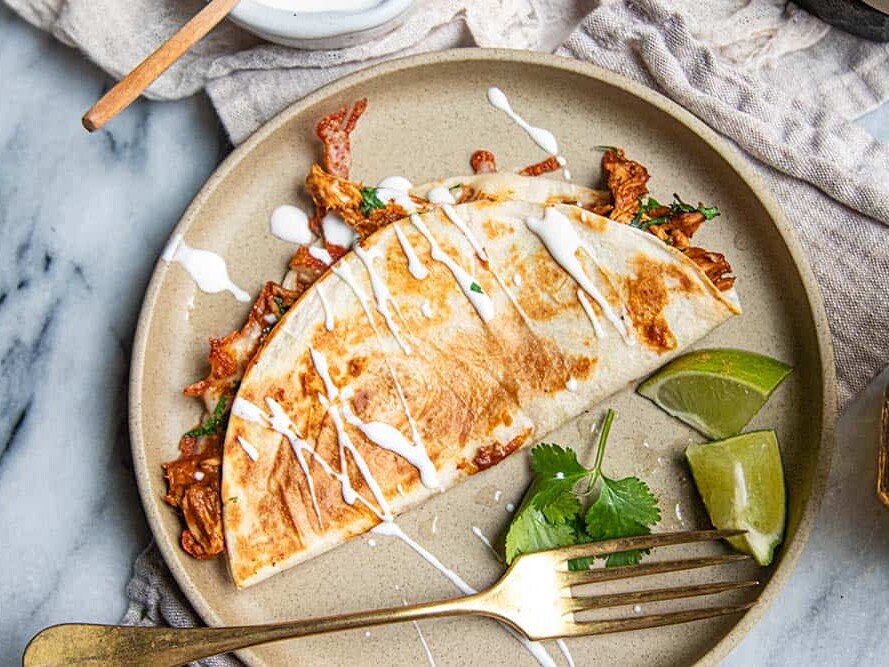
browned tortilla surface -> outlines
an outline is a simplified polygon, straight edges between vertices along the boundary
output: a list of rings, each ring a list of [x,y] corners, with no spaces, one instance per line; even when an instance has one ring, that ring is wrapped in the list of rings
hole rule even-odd
[[[392,294],[389,306],[401,338],[410,350],[405,352],[378,310],[367,267],[351,252],[309,289],[281,320],[243,378],[238,397],[271,415],[270,399],[282,408],[303,443],[304,471],[289,440],[267,424],[232,416],[225,442],[222,491],[226,544],[232,576],[241,588],[323,552],[375,526],[388,508],[394,516],[439,491],[422,485],[417,466],[371,441],[357,428],[346,423],[338,433],[332,412],[342,415],[343,405],[364,422],[385,423],[413,442],[411,417],[426,450],[444,489],[491,466],[657,366],[739,310],[732,292],[720,293],[695,264],[653,236],[571,206],[558,207],[580,235],[586,249],[575,254],[584,271],[629,332],[625,338],[605,316],[603,308],[590,298],[604,336],[597,335],[577,296],[578,285],[527,226],[527,218],[544,218],[545,206],[514,201],[466,203],[455,210],[484,247],[488,261],[481,261],[466,237],[439,209],[421,216],[443,252],[468,273],[493,303],[493,317],[486,323],[459,286],[451,270],[431,257],[429,244],[408,219],[391,224],[363,242],[362,247],[371,254],[374,273]],[[424,280],[414,278],[395,232],[396,224],[430,273]],[[348,448],[341,454],[338,436],[346,435],[370,470],[365,476]],[[367,502],[346,503],[339,474],[347,474],[353,489]],[[336,396],[331,394],[309,351],[326,360]],[[333,330],[327,330],[320,290],[333,318]],[[372,479],[380,486],[386,509],[369,486]],[[253,461],[239,437],[255,448],[259,456]],[[327,410],[321,397],[329,398],[335,408]]]

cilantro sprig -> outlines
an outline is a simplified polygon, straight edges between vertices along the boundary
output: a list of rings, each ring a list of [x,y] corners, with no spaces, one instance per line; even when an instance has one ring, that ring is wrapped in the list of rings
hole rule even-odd
[[[553,444],[543,444],[531,449],[531,464],[535,477],[509,528],[506,538],[506,559],[509,564],[523,553],[609,539],[649,534],[651,527],[660,522],[660,512],[656,498],[645,482],[636,477],[613,479],[603,474],[602,467],[608,436],[616,413],[609,409],[600,428],[594,465],[589,469],[580,464],[573,450]],[[643,552],[636,550],[608,555],[606,566],[636,564],[642,559]],[[593,559],[577,559],[568,564],[571,569],[587,569]],[[588,499],[596,493],[594,501]]]
[[[707,221],[721,215],[717,207],[705,207],[700,202],[696,208],[682,201],[678,195],[673,193],[673,201],[669,206],[669,210],[666,214],[643,221],[642,217],[653,211],[666,207],[649,194],[644,201],[642,196],[638,197],[639,209],[629,225],[641,229],[646,229],[651,226],[665,223],[674,216],[683,213],[697,212],[702,214]]]
[[[361,212],[364,217],[369,217],[372,211],[376,209],[382,209],[386,207],[386,204],[379,199],[376,188],[368,187],[363,187],[360,189],[361,199]]]
[[[227,404],[227,400],[224,394],[218,401],[212,414],[203,425],[185,433],[185,436],[195,438],[203,436],[212,435],[218,432],[223,422],[225,409]]]

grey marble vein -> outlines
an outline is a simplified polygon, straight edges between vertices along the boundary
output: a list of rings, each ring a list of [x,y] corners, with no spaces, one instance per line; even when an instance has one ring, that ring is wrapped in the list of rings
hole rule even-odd
[[[229,148],[205,99],[163,104],[139,102],[101,135],[89,137],[79,127],[78,117],[110,84],[74,52],[26,26],[0,5],[0,570],[0,665],[17,665],[28,638],[43,626],[70,620],[116,622],[125,608],[124,591],[134,559],[149,539],[136,492],[129,453],[125,398],[130,348],[141,296],[158,253],[184,207]],[[876,389],[872,389],[843,418],[830,486],[813,535],[794,574],[765,617],[727,660],[728,665],[878,665],[889,655],[889,566],[889,514],[873,497]],[[889,138],[889,106],[861,121],[875,135]]]
[[[74,51],[30,28],[0,6],[0,569],[0,665],[16,664],[29,637],[41,627],[66,620],[116,621],[125,609],[124,589],[134,560],[149,539],[136,492],[129,452],[125,398],[131,343],[141,297],[160,249],[185,206],[219,161],[221,146],[215,117],[204,98],[169,104],[139,102],[101,135],[88,136],[79,125],[79,117],[110,83]]]

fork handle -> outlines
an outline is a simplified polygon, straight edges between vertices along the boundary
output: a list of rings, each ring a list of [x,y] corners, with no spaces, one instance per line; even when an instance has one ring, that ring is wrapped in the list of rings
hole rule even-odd
[[[491,615],[484,603],[484,594],[479,594],[445,601],[275,624],[211,628],[170,628],[84,624],[61,624],[44,629],[31,640],[23,655],[23,667],[43,667],[69,665],[117,665],[150,664],[157,667],[179,665],[210,656],[265,643],[338,631],[431,618],[466,614]]]

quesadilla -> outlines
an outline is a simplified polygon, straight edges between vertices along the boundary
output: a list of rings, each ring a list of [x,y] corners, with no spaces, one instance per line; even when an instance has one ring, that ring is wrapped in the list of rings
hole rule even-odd
[[[654,235],[576,207],[514,200],[484,200],[411,215],[382,227],[358,243],[296,299],[270,332],[241,379],[223,446],[222,494],[225,547],[236,586],[246,587],[345,542],[505,458],[656,367],[741,310],[730,285],[721,291],[695,262]]]
[[[649,172],[643,165],[628,158],[621,148],[606,148],[601,160],[606,190],[596,190],[561,180],[540,177],[565,166],[556,154],[513,173],[498,172],[494,153],[478,149],[469,159],[474,174],[413,187],[405,178],[390,178],[373,188],[351,179],[351,133],[368,104],[360,99],[351,110],[344,107],[322,118],[315,130],[324,147],[322,162],[312,167],[306,179],[306,188],[315,206],[311,215],[301,214],[308,225],[301,237],[318,236],[315,242],[297,247],[289,263],[288,272],[281,284],[269,281],[260,292],[243,326],[225,336],[210,339],[207,376],[185,388],[185,395],[201,399],[205,410],[199,423],[179,438],[179,458],[162,465],[168,486],[164,500],[179,511],[183,522],[181,545],[192,557],[209,560],[225,551],[221,487],[223,442],[234,400],[243,375],[289,308],[357,243],[361,243],[412,212],[423,213],[440,208],[452,219],[453,207],[471,202],[493,206],[519,200],[539,205],[572,204],[640,230],[669,245],[695,264],[730,303],[736,303],[730,266],[724,255],[691,245],[691,238],[703,222],[719,215],[717,208],[686,204],[676,194],[671,204],[663,205],[648,193]],[[594,304],[578,292],[578,299],[594,327],[600,326]],[[522,271],[516,268],[512,286],[521,291]],[[408,266],[418,272],[428,271],[417,257]],[[530,308],[547,307],[553,299],[540,297]],[[432,305],[423,303],[421,313],[432,313]],[[498,282],[504,292],[514,288]],[[405,233],[396,225],[396,237]],[[539,278],[525,269],[533,281]]]

